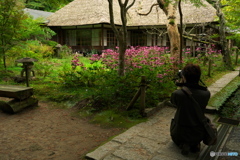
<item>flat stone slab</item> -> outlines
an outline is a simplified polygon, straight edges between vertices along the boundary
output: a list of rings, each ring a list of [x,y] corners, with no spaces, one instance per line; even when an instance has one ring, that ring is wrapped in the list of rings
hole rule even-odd
[[[14,98],[16,99],[23,100],[27,98],[28,98],[33,95],[33,88],[29,87],[26,87],[14,85],[0,85],[0,97]]]
[[[114,152],[116,148],[117,148],[122,144],[117,142],[111,141],[107,143],[102,146],[101,146],[96,150],[92,152],[87,154],[86,157],[89,158],[97,160],[100,160],[107,156],[109,153]]]

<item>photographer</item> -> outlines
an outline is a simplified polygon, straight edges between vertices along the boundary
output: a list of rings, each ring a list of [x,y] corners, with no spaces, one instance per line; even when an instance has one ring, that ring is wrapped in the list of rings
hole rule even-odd
[[[203,125],[198,118],[192,102],[184,91],[179,89],[172,93],[171,98],[171,102],[177,109],[174,118],[177,128],[172,129],[172,124],[171,127],[171,136],[174,143],[178,145],[182,149],[181,154],[186,155],[190,152],[200,152],[200,143],[203,139],[206,133],[205,129]],[[194,98],[198,103],[204,114],[204,111],[210,98],[210,93],[206,87],[199,85],[201,73],[201,68],[197,65],[191,64],[187,64],[179,74],[182,83],[176,83],[177,86],[182,87],[187,87],[191,91]]]

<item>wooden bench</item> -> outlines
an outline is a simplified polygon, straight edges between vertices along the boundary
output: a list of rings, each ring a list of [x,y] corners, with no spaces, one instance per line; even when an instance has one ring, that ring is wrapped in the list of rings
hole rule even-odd
[[[0,85],[0,97],[14,98],[7,102],[5,101],[0,101],[0,109],[1,109],[5,112],[10,113],[14,113],[18,112],[27,107],[34,106],[38,104],[38,100],[37,99],[32,97],[33,93],[33,88],[14,85]]]

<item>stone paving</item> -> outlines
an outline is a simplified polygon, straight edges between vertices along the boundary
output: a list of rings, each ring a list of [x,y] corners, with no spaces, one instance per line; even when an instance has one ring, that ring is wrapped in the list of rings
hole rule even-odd
[[[221,151],[222,152],[233,152],[238,153],[238,156],[230,157],[232,156],[226,157],[219,157],[219,160],[240,160],[240,127],[238,126],[239,127],[234,126],[226,142]]]
[[[233,79],[237,76],[238,76],[239,72],[238,70],[240,69],[239,67],[238,69],[235,70],[237,71],[233,71],[229,73],[224,75],[223,77],[219,79],[214,83],[210,86],[207,88],[210,90],[211,94],[211,96],[213,96],[223,88]]]
[[[149,118],[147,122],[144,122],[132,127],[123,133],[117,136],[110,141],[99,147],[95,150],[87,154],[86,157],[87,158],[95,160],[188,160],[197,159],[200,154],[198,153],[195,154],[191,153],[187,156],[181,155],[180,150],[172,141],[170,135],[169,129],[171,120],[173,117],[176,109],[170,106],[165,106],[161,109],[153,116]],[[208,88],[213,96],[218,92],[236,77],[239,73],[239,71],[232,71],[221,78]],[[207,116],[213,120],[217,116],[208,114]],[[207,147],[202,144],[202,148]]]

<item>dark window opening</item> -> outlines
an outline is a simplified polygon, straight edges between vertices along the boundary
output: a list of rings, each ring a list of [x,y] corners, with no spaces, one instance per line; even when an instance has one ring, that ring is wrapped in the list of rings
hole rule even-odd
[[[147,36],[144,32],[140,31],[132,31],[131,34],[131,45],[134,46],[146,46],[147,44]]]
[[[110,48],[115,48],[117,45],[117,40],[113,31],[111,30],[107,30],[107,46]]]
[[[86,29],[82,30],[77,30],[76,39],[77,43],[75,43],[79,46],[91,46],[92,38],[92,30],[90,29]]]

